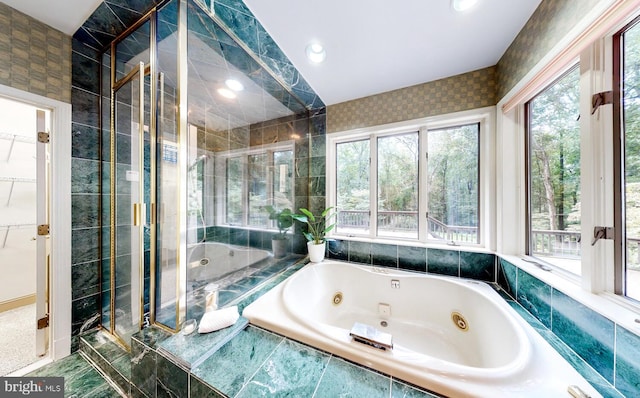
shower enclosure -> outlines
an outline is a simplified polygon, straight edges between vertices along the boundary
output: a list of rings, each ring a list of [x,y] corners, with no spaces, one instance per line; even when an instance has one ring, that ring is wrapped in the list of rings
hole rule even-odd
[[[218,295],[218,279],[237,271],[250,275],[256,263],[274,265],[270,238],[276,232],[274,221],[269,219],[264,206],[293,210],[307,206],[308,164],[299,161],[308,154],[309,115],[305,107],[256,56],[221,22],[207,5],[195,0],[173,0],[160,3],[115,40],[102,56],[102,124],[104,133],[102,143],[102,212],[103,216],[102,263],[102,326],[128,347],[131,334],[152,323],[176,332],[185,318],[196,318],[203,312],[204,293]],[[292,235],[288,252],[303,251],[305,246]]]

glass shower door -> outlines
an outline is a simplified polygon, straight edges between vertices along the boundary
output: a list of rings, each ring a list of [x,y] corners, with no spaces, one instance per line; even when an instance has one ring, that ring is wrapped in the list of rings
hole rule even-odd
[[[145,239],[145,233],[149,227],[145,197],[149,202],[149,185],[145,175],[145,159],[149,158],[150,147],[144,135],[149,135],[148,127],[145,123],[145,98],[149,99],[149,86],[145,84],[145,65],[141,61],[139,66],[133,70],[114,87],[115,113],[114,118],[115,132],[112,136],[116,158],[115,167],[115,178],[112,178],[112,190],[115,194],[113,218],[115,216],[115,244],[113,248],[115,261],[111,273],[113,292],[111,301],[113,333],[126,344],[130,344],[131,335],[139,330],[143,321],[144,311],[142,298],[144,275],[145,254],[149,252],[150,239]]]

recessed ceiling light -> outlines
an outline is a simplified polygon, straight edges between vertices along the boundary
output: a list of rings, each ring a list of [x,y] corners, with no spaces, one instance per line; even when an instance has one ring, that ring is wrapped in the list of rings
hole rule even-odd
[[[227,88],[219,88],[217,91],[220,95],[226,98],[230,99],[234,99],[237,97],[236,93],[231,90]]]
[[[225,81],[225,85],[230,89],[237,92],[238,91],[242,91],[244,88],[243,84],[238,81],[239,80],[232,79],[228,79]]]
[[[320,63],[324,61],[326,57],[326,51],[322,45],[316,42],[311,42],[306,47],[306,55],[309,60],[315,63]]]
[[[473,7],[478,1],[479,0],[452,0],[452,6],[454,10],[459,11],[465,11]]]

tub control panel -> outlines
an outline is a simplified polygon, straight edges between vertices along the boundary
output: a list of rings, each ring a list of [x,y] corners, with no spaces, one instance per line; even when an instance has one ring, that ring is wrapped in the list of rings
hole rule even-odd
[[[392,279],[391,282],[391,288],[398,289],[400,288],[400,281],[396,279]]]

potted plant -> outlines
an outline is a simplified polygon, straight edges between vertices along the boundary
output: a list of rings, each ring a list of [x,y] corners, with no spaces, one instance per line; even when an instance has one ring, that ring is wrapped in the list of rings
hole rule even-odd
[[[290,209],[286,208],[280,211],[276,210],[273,206],[269,205],[264,208],[269,214],[269,219],[275,221],[279,231],[280,232],[272,236],[272,248],[274,257],[279,258],[284,257],[287,252],[287,245],[288,241],[286,235],[287,231],[293,224],[292,213]]]
[[[322,213],[318,216],[314,215],[312,212],[305,208],[300,208],[299,211],[302,214],[293,214],[291,218],[307,224],[307,232],[303,231],[303,234],[307,240],[307,245],[311,262],[319,262],[323,261],[325,255],[326,245],[325,235],[335,227],[335,223],[331,223],[331,219],[337,214],[335,213],[329,214],[333,208],[329,207],[322,211]]]

